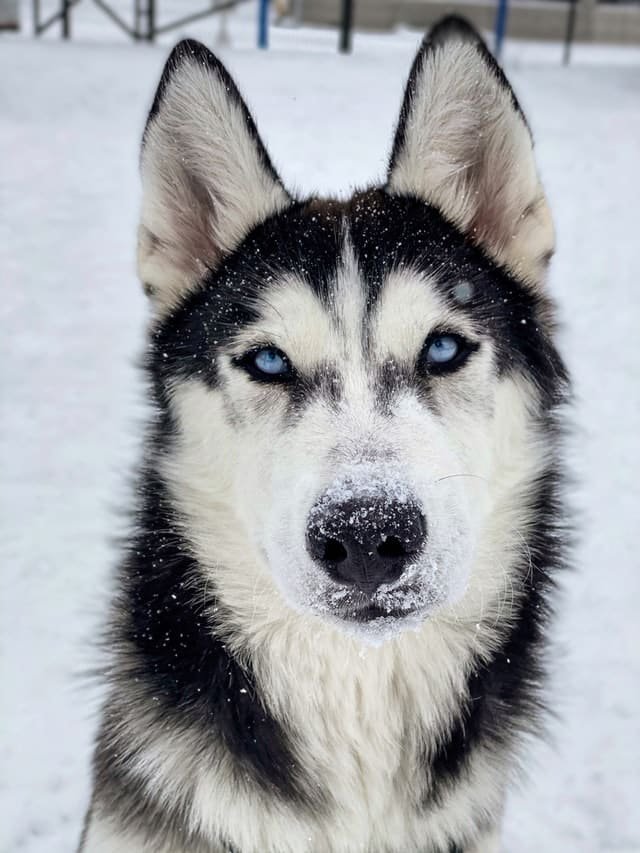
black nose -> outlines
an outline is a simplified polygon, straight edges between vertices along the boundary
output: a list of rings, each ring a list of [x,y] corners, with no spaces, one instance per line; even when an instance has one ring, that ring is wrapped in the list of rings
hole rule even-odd
[[[427,526],[425,517],[415,502],[392,500],[382,497],[350,499],[341,503],[320,501],[311,511],[307,531],[307,548],[312,557],[323,566],[332,578],[371,594],[382,584],[396,580],[420,552],[426,539]]]

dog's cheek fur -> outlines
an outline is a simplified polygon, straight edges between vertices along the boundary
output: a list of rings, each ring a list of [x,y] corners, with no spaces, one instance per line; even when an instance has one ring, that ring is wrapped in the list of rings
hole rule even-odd
[[[267,560],[266,545],[269,541],[274,512],[285,516],[297,507],[288,500],[284,506],[278,499],[279,472],[284,473],[283,489],[289,497],[298,485],[290,483],[295,464],[295,444],[290,440],[284,443],[281,434],[286,413],[286,396],[277,387],[261,386],[240,374],[222,383],[224,389],[213,389],[202,382],[192,380],[176,384],[172,394],[172,406],[178,426],[178,434],[172,452],[165,456],[162,469],[167,485],[182,515],[202,571],[224,612],[224,623],[232,634],[244,637],[260,624],[260,615],[271,614],[277,624],[288,616],[288,606],[282,601],[282,587],[277,585],[279,566],[271,567]],[[243,423],[234,423],[228,416],[230,398],[244,409]],[[290,541],[294,534],[287,523],[288,538],[285,551],[288,559]],[[257,413],[269,402],[269,415]],[[304,544],[303,523],[298,530],[300,541]],[[242,658],[246,650],[238,650]]]
[[[251,413],[268,401],[260,398],[274,389],[257,390],[246,377],[236,380],[241,387],[242,394],[230,393],[223,380],[217,390],[198,380],[176,383],[171,392],[171,406],[178,428],[173,450],[163,458],[162,473],[182,511],[188,519],[197,519],[197,524],[189,525],[190,532],[197,530],[202,538],[196,545],[203,554],[215,555],[216,563],[210,566],[211,573],[223,572],[226,565],[235,566],[238,559],[252,566],[264,564],[259,548],[260,534],[269,505],[270,467],[278,429],[278,400],[271,399],[272,409],[270,418],[251,417]],[[242,416],[234,417],[234,411],[243,410]],[[246,584],[252,583],[252,577],[244,577]]]
[[[476,483],[476,495],[483,506],[476,555],[466,594],[457,612],[464,618],[480,611],[485,619],[491,614],[497,623],[507,616],[526,592],[525,578],[516,568],[524,558],[526,569],[529,563],[526,536],[534,517],[526,496],[547,466],[549,449],[538,419],[539,408],[531,403],[537,393],[527,379],[507,376],[498,381],[490,417],[486,421],[482,443],[476,445],[478,456],[485,455],[485,465],[478,472],[481,478]],[[473,444],[467,443],[467,450],[473,450]],[[468,435],[474,435],[471,426]]]

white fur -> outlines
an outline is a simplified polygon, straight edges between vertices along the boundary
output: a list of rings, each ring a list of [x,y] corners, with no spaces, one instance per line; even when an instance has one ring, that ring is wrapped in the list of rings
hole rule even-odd
[[[178,853],[178,851],[158,848],[156,843],[148,844],[140,837],[124,831],[118,827],[117,822],[112,819],[92,814],[90,818],[87,833],[82,846],[83,853]]]
[[[554,232],[548,205],[536,170],[531,135],[522,117],[515,109],[509,92],[488,69],[476,47],[471,43],[453,41],[428,51],[417,74],[403,143],[389,178],[389,186],[394,192],[414,194],[435,205],[464,231],[468,233],[495,258],[512,269],[519,277],[536,284],[544,282],[548,259],[554,247]]]
[[[500,834],[497,830],[493,830],[483,838],[478,841],[469,851],[469,853],[499,853],[500,849]]]

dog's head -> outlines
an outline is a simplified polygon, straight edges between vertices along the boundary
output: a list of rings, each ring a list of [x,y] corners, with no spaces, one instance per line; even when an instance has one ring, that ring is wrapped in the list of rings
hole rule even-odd
[[[196,551],[234,607],[252,607],[270,588],[297,610],[309,611],[375,638],[468,599],[489,598],[503,582],[505,553],[517,548],[528,518],[527,492],[546,464],[539,434],[557,398],[564,371],[551,342],[550,306],[544,292],[545,271],[553,248],[553,229],[534,161],[529,128],[505,78],[476,34],[457,21],[437,27],[422,45],[411,72],[394,141],[386,184],[345,201],[294,200],[278,178],[246,107],[225,69],[202,45],[183,41],[168,60],[146,127],[142,149],[143,205],[139,237],[139,271],[155,309],[150,360],[165,436],[160,464]]]

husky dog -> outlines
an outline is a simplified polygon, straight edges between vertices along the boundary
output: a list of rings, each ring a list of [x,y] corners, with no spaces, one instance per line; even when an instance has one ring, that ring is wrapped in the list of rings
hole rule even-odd
[[[483,853],[498,850],[501,813],[524,735],[539,730],[545,631],[554,576],[565,560],[559,439],[569,380],[554,343],[554,310],[544,283],[554,244],[553,226],[534,161],[531,133],[515,95],[480,38],[466,22],[448,17],[425,38],[410,72],[384,185],[355,194],[347,201],[295,198],[282,186],[238,90],[220,62],[198,42],[179,43],[168,60],[144,132],[141,162],[143,192],[138,268],[153,308],[146,367],[154,409],[138,484],[135,521],[121,565],[110,627],[109,688],[95,750],[93,795],[80,849],[87,853]]]

